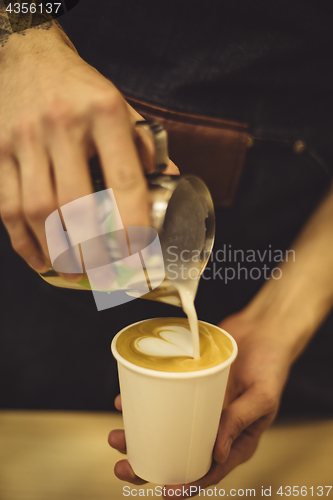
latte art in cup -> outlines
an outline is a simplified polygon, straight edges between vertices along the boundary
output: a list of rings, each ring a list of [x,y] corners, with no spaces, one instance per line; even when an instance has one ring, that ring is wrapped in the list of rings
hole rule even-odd
[[[173,372],[186,372],[202,370],[221,364],[229,358],[233,350],[233,345],[230,339],[217,327],[198,321],[201,358],[193,358],[193,347],[192,338],[187,318],[156,318],[135,324],[127,328],[117,339],[116,346],[118,353],[126,360],[138,366],[158,371]]]

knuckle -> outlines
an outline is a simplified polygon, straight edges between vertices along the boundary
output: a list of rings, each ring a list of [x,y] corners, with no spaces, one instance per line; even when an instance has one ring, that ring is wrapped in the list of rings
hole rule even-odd
[[[38,127],[36,121],[32,120],[32,119],[25,116],[21,116],[13,126],[13,136],[16,140],[34,142],[38,139]]]
[[[279,399],[275,392],[274,388],[264,385],[259,388],[258,386],[258,397],[262,403],[263,408],[265,408],[266,414],[269,413],[273,412],[277,407],[279,403]]]
[[[52,127],[59,127],[66,128],[71,126],[76,120],[76,115],[73,104],[57,99],[48,105],[44,113],[43,119],[46,124]]]
[[[24,208],[25,213],[28,220],[33,222],[37,222],[42,220],[46,220],[47,217],[54,211],[55,207],[51,203],[43,201],[38,201],[34,200],[26,204]]]
[[[131,190],[142,190],[144,193],[143,188],[145,187],[142,173],[138,169],[126,168],[122,167],[114,171],[114,187],[118,190],[122,190],[126,191]]]
[[[27,235],[21,234],[11,239],[12,246],[15,251],[20,255],[23,256],[27,254],[31,249],[32,244],[31,241]]]
[[[235,431],[233,436],[232,436],[234,440],[246,427],[246,423],[244,419],[241,415],[234,415],[234,427]]]
[[[10,205],[6,205],[2,207],[1,208],[1,217],[5,225],[12,225],[14,224],[21,219],[22,219],[22,211],[20,206]]]
[[[105,114],[109,116],[118,116],[122,112],[126,111],[125,103],[122,97],[119,92],[113,89],[106,89],[108,90],[99,91],[96,96],[92,99],[91,104],[91,112],[98,114]]]
[[[224,446],[222,442],[219,441],[221,440],[217,440],[215,444],[214,451],[214,458],[217,463],[223,463],[224,461],[225,455],[223,447]]]
[[[276,409],[278,405],[278,401],[274,394],[269,393],[265,393],[265,400],[268,414],[274,411]]]

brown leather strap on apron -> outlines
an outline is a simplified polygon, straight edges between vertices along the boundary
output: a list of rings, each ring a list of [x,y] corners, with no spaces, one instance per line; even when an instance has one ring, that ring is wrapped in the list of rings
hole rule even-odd
[[[227,207],[232,204],[240,178],[248,144],[248,128],[246,124],[221,119],[195,115],[168,110],[131,98],[126,98],[129,104],[146,119],[159,121],[168,131],[169,155],[180,170],[181,174],[188,174],[197,175],[206,183],[212,195],[215,205]]]

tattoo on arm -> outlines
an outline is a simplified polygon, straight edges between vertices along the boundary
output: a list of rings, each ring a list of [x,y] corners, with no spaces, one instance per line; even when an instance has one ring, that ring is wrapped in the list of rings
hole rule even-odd
[[[7,41],[9,37],[13,32],[5,9],[5,5],[2,0],[0,0],[0,46],[3,47]]]
[[[38,12],[32,13],[30,12],[26,13],[8,13],[6,10],[6,4],[4,0],[0,0],[0,47],[3,47],[13,33],[18,33],[24,36],[27,29],[40,29],[49,30],[54,25],[60,26],[53,18],[51,14]],[[24,1],[25,5],[29,4],[34,0],[27,1],[27,0],[16,0],[15,4],[20,4]]]

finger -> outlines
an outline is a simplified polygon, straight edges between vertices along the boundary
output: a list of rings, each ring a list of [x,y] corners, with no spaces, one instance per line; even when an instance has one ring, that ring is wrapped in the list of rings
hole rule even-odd
[[[114,401],[114,404],[117,410],[122,411],[121,397],[120,393],[119,395],[117,395]]]
[[[214,450],[214,459],[219,463],[223,463],[227,458],[233,442],[241,433],[255,421],[259,421],[260,425],[267,426],[269,422],[264,417],[271,415],[272,419],[275,413],[275,406],[273,398],[267,396],[263,391],[259,391],[254,385],[227,407],[223,409],[218,431],[217,439]]]
[[[125,435],[123,430],[118,429],[116,430],[111,431],[108,437],[108,441],[111,447],[115,449],[124,454],[126,454],[126,446]]]
[[[12,157],[2,155],[1,159],[0,172],[0,211],[1,217],[10,237],[13,248],[29,265],[39,272],[45,272],[48,268],[43,257],[43,254],[34,237],[29,230],[27,223],[24,217],[21,199],[19,171],[16,163]]]
[[[164,174],[169,175],[180,175],[180,172],[178,168],[173,161],[169,159],[166,170],[162,173]]]
[[[26,219],[42,250],[46,261],[49,267],[51,266],[46,239],[45,224],[46,219],[57,207],[53,184],[51,176],[50,163],[46,152],[42,144],[42,135],[33,123],[26,122],[23,127],[21,125],[20,142],[18,149],[17,147],[16,155],[20,170],[21,186],[23,206]]]
[[[70,130],[70,125],[64,126],[59,119],[59,123],[54,123],[51,129],[52,133],[52,137],[49,142],[50,146],[58,201],[60,206],[64,205],[81,197],[89,195],[93,192],[93,187],[90,175],[88,162],[86,153],[80,138]]]
[[[58,272],[59,276],[63,277],[64,279],[73,283],[79,283],[85,275],[82,273],[64,273]]]
[[[133,139],[133,129],[125,101],[119,96],[110,97],[109,102],[103,102],[101,108],[95,117],[93,125],[93,136],[99,156],[106,185],[114,190],[113,191],[124,227],[129,226],[149,225],[147,186]]]
[[[85,148],[82,140],[67,127],[61,127],[61,122],[54,127],[53,138],[50,144],[57,194],[58,202],[70,240],[73,246],[83,242],[81,247],[84,264],[87,270],[90,284],[93,289],[107,289],[112,280],[106,266],[110,261],[105,242],[103,232],[100,226],[96,195],[91,197],[93,190]],[[94,245],[88,244],[93,239]]]
[[[115,474],[120,480],[129,482],[136,485],[142,485],[146,483],[148,481],[143,480],[137,476],[136,476],[127,460],[122,460],[118,462],[117,462],[114,469]]]

